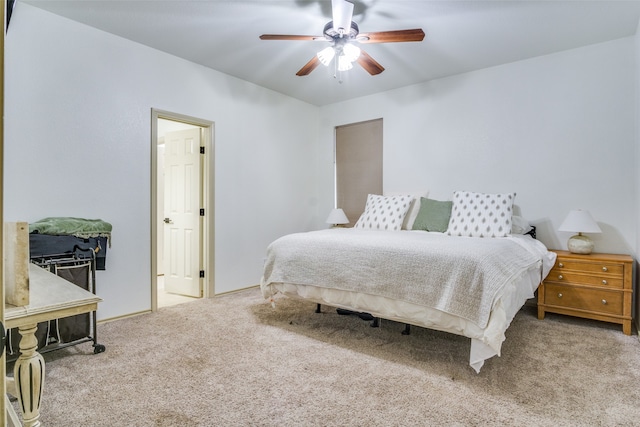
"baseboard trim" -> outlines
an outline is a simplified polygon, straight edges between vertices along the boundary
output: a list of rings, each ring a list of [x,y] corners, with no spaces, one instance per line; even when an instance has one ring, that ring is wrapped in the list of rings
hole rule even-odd
[[[134,317],[146,314],[152,313],[152,310],[144,310],[142,311],[136,312],[119,316],[117,316],[105,319],[98,320],[96,324],[102,324],[123,319]],[[253,289],[259,288],[259,284],[253,285],[247,287],[229,291],[220,293],[213,295],[208,298],[214,298],[220,296],[228,295],[248,290]]]
[[[143,310],[145,311],[136,312],[119,316],[98,320],[97,323],[98,325],[128,318],[135,317],[146,314],[152,313],[152,311],[150,310]]]
[[[260,286],[258,283],[257,285],[253,285],[243,288],[233,290],[216,294],[209,298],[214,298],[218,296],[228,295],[244,291],[251,289],[259,288]]]

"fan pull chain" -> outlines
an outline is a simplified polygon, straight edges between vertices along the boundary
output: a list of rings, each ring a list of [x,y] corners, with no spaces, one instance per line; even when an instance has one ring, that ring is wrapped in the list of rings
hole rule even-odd
[[[338,68],[338,61],[335,57],[333,61],[334,65],[334,73],[333,77],[337,79],[338,79],[338,83],[341,84],[343,83],[342,77],[342,73]]]

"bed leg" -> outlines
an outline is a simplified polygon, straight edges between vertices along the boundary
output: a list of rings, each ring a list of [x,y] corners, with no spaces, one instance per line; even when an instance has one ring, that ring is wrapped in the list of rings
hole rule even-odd
[[[380,322],[380,318],[376,317],[375,317],[370,325],[370,327],[376,328],[379,327]]]
[[[405,324],[405,328],[402,332],[402,335],[410,335],[410,324]]]
[[[318,303],[316,308],[315,313],[321,313],[321,304]]]

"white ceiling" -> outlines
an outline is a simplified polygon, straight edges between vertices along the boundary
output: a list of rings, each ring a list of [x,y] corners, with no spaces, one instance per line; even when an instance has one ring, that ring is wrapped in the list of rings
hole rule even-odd
[[[342,84],[333,77],[332,67],[319,67],[308,76],[300,78],[294,74],[328,43],[315,41],[259,41],[261,33],[321,35],[324,25],[331,20],[331,0],[325,0],[56,0],[17,0],[16,15],[22,2],[140,43],[316,105],[323,105],[443,77],[582,46],[634,35],[640,18],[640,1],[587,1],[525,0],[493,1],[354,0],[354,20],[363,32],[422,28],[426,35],[423,42],[360,45],[387,70],[373,77],[358,66],[343,74]]]

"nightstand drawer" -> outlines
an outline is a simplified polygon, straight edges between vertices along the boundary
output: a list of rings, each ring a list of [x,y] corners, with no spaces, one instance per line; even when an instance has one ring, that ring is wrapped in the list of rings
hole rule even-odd
[[[545,282],[552,282],[578,284],[620,289],[624,288],[624,282],[622,276],[609,276],[601,274],[591,275],[577,273],[573,271],[564,270],[560,268],[553,268],[545,280]]]
[[[569,270],[576,270],[587,273],[604,273],[623,276],[624,265],[619,263],[603,261],[583,261],[575,260],[559,259],[554,269]]]
[[[623,292],[571,287],[553,283],[546,283],[544,301],[546,305],[551,305],[609,314],[622,314],[623,302]]]

